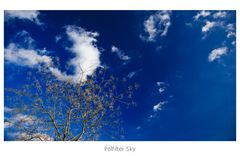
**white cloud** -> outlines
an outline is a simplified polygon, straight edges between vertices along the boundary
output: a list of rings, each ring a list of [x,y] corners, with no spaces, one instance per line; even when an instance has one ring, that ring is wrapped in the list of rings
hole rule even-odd
[[[150,119],[154,118],[154,115],[151,114],[151,116],[150,114],[148,118]]]
[[[47,141],[54,140],[53,138],[46,134],[40,133],[40,131],[43,131],[44,129],[38,126],[38,128],[37,126],[39,132],[31,133],[34,131],[25,131],[25,128],[32,127],[32,126],[35,127],[35,125],[40,125],[38,124],[43,122],[36,117],[37,116],[32,115],[28,115],[20,113],[18,114],[16,114],[8,118],[9,117],[5,117],[4,124],[4,128],[6,129],[11,128],[16,129],[16,131],[12,133],[8,133],[9,136],[14,138],[17,140],[21,140],[42,141]],[[7,111],[13,111],[13,109],[6,107],[4,109],[5,113]]]
[[[206,23],[202,28],[202,32],[205,33],[207,32],[215,26],[217,25],[216,22],[205,21],[207,22]]]
[[[151,114],[147,117],[147,121],[149,122],[153,120],[153,119],[157,117],[157,113],[159,112],[153,112],[155,113]]]
[[[166,82],[156,82],[157,86],[159,86],[159,87],[166,84],[164,83]]]
[[[98,67],[100,67],[100,52],[95,43],[97,42],[96,38],[98,35],[98,33],[85,31],[83,28],[74,26],[66,26],[66,33],[69,39],[73,44],[71,48],[65,48],[74,54],[74,58],[68,61],[68,65],[74,68],[73,75],[68,75],[64,72],[62,72],[57,68],[53,66],[53,62],[51,56],[44,55],[47,50],[45,49],[42,50],[30,48],[26,49],[17,44],[11,43],[5,49],[5,61],[16,64],[22,66],[32,67],[32,68],[36,67],[40,67],[41,65],[45,65],[54,76],[61,81],[65,81],[69,80],[74,83],[79,83],[81,78],[82,81],[86,81],[87,77],[93,74]],[[33,47],[31,45],[31,44],[34,41],[28,42],[29,47]]]
[[[147,32],[149,36],[148,36],[147,40],[150,41],[154,41],[157,34],[157,30],[155,26],[155,24],[154,15],[152,15],[144,22],[145,32]]]
[[[194,16],[195,21],[196,20],[199,20],[199,18],[204,17],[210,16],[212,14],[208,11],[203,10],[203,11],[198,12],[197,15]]]
[[[8,133],[8,135],[9,135],[17,140],[24,141],[54,141],[54,138],[53,138],[46,134],[42,133],[37,133],[29,134],[25,132],[17,132],[13,133]]]
[[[112,46],[111,50],[112,52],[117,54],[120,60],[127,61],[131,59],[129,56],[125,55],[125,53],[121,50],[115,46]]]
[[[13,109],[5,106],[4,108],[4,112],[7,113],[14,111],[13,110]]]
[[[18,45],[14,44],[15,43],[10,43],[4,51],[5,51],[5,59],[7,62],[14,63],[21,66],[35,67],[40,65],[41,64],[48,66],[50,66],[52,62],[52,60],[49,56],[43,55],[39,55],[37,51],[33,49],[29,49],[19,48]]]
[[[14,36],[13,41],[14,42],[18,42],[16,43],[21,44],[22,47],[29,48],[33,48],[35,44],[35,41],[30,35],[27,31],[23,30],[19,32]]]
[[[144,21],[144,31],[149,35],[145,36],[140,35],[141,39],[142,39],[147,41],[154,42],[156,38],[158,35],[162,36],[166,36],[169,28],[171,24],[171,11],[159,11],[154,14],[149,16],[149,18],[148,19]]]
[[[164,106],[167,102],[168,104],[168,101],[161,101],[159,102],[155,105],[152,107],[153,111],[153,113],[152,113],[148,116],[147,121],[151,121],[153,119],[157,117],[159,111],[163,110],[163,104]]]
[[[38,17],[40,13],[39,11],[33,10],[9,10],[5,11],[5,16],[6,20],[7,20],[11,18],[17,18],[23,20],[29,20],[37,24],[38,25],[42,25],[42,24],[39,19]]]
[[[161,93],[165,91],[166,87],[166,83],[164,82],[156,82],[156,83],[159,88],[158,89],[159,93]]]
[[[58,80],[63,81],[70,81],[74,78],[73,77],[66,74],[66,72],[62,72],[57,68],[53,67],[49,67],[49,70]],[[76,80],[75,83],[77,83]],[[80,78],[79,79],[80,81]]]
[[[52,64],[52,60],[51,57],[43,54],[48,52],[47,51],[46,49],[41,50],[39,49],[34,49],[35,45],[35,41],[30,35],[27,31],[23,30],[23,31],[18,32],[14,37],[11,43],[4,49],[5,55],[5,59],[7,62],[16,64],[22,66],[35,67],[40,65],[44,65],[49,66]],[[15,42],[17,43],[12,43]]]
[[[227,38],[236,37],[235,29],[234,24],[230,24],[226,25]]]
[[[63,36],[59,35],[55,37],[55,42],[57,43],[58,42],[63,38],[61,37]]]
[[[227,38],[235,37],[236,35],[234,32],[230,31],[227,33]]]
[[[50,68],[50,71],[60,80],[69,80],[69,79],[74,83],[78,83],[81,81],[79,80],[85,81],[87,80],[87,76],[89,76],[93,74],[98,67],[100,67],[100,52],[96,45],[94,44],[97,42],[96,38],[99,34],[96,32],[89,32],[84,29],[80,27],[72,26],[67,26],[66,29],[66,33],[69,39],[69,40],[73,42],[73,46],[68,49],[76,56],[67,63],[71,66],[74,67],[74,74],[72,75],[67,75],[66,73],[62,72],[58,69],[54,68]]]
[[[158,89],[159,93],[161,93],[165,91],[165,88],[160,88]]]
[[[127,76],[128,78],[132,78],[136,73],[137,72],[130,72]]]
[[[18,114],[14,115],[14,116],[10,118],[5,120],[4,123],[4,128],[10,128],[16,125],[16,124],[20,125],[24,126],[22,125],[26,126],[34,124],[34,123],[37,118],[34,116],[22,114]]]
[[[226,40],[225,38],[222,42],[222,45],[228,45],[232,44],[233,47],[235,45],[236,35],[236,28],[235,23],[229,23],[228,16],[232,16],[230,12],[226,11],[216,11],[212,13],[208,11],[200,11],[202,12],[198,12],[196,16],[194,16],[194,19],[201,23],[204,23],[201,30],[202,30],[202,35],[203,33],[202,39],[206,39],[208,35],[208,33],[213,31],[212,29],[217,32],[216,30],[221,31],[225,31],[226,35]],[[223,47],[212,50],[208,57],[209,62],[211,62],[218,59],[223,55],[226,55],[228,51],[228,47],[224,46],[226,47]],[[202,17],[201,20],[200,19],[199,21],[200,17]]]
[[[193,24],[190,22],[188,22],[184,24],[188,27],[193,27]]]
[[[153,106],[153,110],[156,112],[161,110],[162,109],[160,104],[159,103]]]
[[[227,17],[227,12],[223,11],[219,11],[213,14],[213,18],[217,19],[218,18],[223,18]]]
[[[169,102],[166,101],[162,101],[164,102],[159,102],[159,103],[153,106],[153,111],[156,112],[161,111],[162,110],[162,106],[167,103]]]
[[[205,25],[202,26],[202,33],[205,35],[201,38],[204,39],[206,39],[207,35],[207,31],[208,32],[215,27],[217,27],[225,30],[227,34],[227,38],[237,37],[236,36],[234,24],[228,24],[228,22],[225,18],[229,15],[228,14],[226,11],[219,11],[212,14],[208,11],[200,11],[202,12],[197,12],[199,13],[195,16],[194,17],[195,20],[197,20],[201,17],[203,17],[203,22],[205,22]],[[214,21],[209,21],[209,19],[211,19]]]
[[[54,141],[54,138],[53,138],[46,134],[40,133],[35,133],[30,135],[26,133],[20,133],[20,136],[17,137],[21,140],[39,141]]]
[[[228,50],[228,48],[226,47],[222,47],[220,48],[219,48],[212,50],[208,57],[209,62],[211,62],[215,60],[220,58],[222,55],[226,55]]]
[[[142,127],[141,126],[137,126],[136,129],[138,132]]]
[[[112,46],[111,50],[112,52],[116,52],[120,50],[115,46]]]
[[[6,121],[4,121],[4,128],[9,128],[13,126],[14,125],[10,122]]]
[[[228,24],[226,27],[227,31],[235,31],[234,24]]]
[[[36,117],[34,116],[21,114],[17,114],[14,118],[14,122],[23,122],[29,124],[33,124],[34,122],[35,119],[36,121]]]

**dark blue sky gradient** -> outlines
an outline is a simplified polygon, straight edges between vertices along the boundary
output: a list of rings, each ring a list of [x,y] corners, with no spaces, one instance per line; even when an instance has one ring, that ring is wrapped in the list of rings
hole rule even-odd
[[[203,41],[201,29],[203,24],[195,22],[193,18],[197,13],[197,11],[173,11],[171,17],[171,25],[166,36],[162,37],[157,37],[156,42],[147,42],[140,39],[139,35],[144,33],[144,28],[143,23],[150,15],[155,13],[155,11],[40,11],[39,19],[45,24],[40,27],[30,21],[17,20],[5,22],[4,30],[5,48],[12,41],[17,32],[24,30],[27,31],[36,42],[36,48],[40,49],[45,48],[50,51],[50,56],[56,56],[60,57],[62,69],[67,61],[74,56],[65,50],[65,46],[72,43],[63,38],[56,44],[55,37],[59,35],[64,34],[66,25],[75,25],[84,28],[88,31],[97,31],[100,35],[97,39],[97,46],[102,49],[101,54],[101,63],[110,67],[110,71],[117,77],[126,77],[131,71],[138,71],[129,81],[139,83],[140,88],[136,93],[135,100],[138,106],[123,109],[123,124],[125,136],[124,140],[159,141],[198,140],[203,141],[226,140],[236,140],[236,51],[235,46],[231,45],[226,36],[225,31],[220,29],[209,33],[208,37]],[[27,67],[20,67],[16,65],[5,63],[5,87],[16,87],[21,86],[24,82],[25,72],[32,70]],[[213,49],[221,47],[223,41],[225,40],[230,52],[221,58],[221,62],[218,61],[208,62],[208,55]],[[131,57],[130,61],[124,65],[122,61],[110,50],[113,45],[119,48],[127,55]],[[154,112],[152,107],[160,101],[168,101],[158,113]],[[164,82],[167,84],[164,92],[159,94],[156,82]],[[230,23],[236,23],[235,11],[227,11],[230,16],[226,21]],[[100,140],[111,140],[111,138],[103,135]],[[186,26],[186,23],[191,23],[193,26]],[[150,119],[149,116],[154,114],[154,117]],[[142,128],[137,129],[138,125]]]

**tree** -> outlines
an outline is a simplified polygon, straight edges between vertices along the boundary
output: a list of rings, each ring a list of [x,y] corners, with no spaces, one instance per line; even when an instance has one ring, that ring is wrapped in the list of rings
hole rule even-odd
[[[102,68],[97,70],[94,75],[88,77],[87,81],[83,81],[79,77],[79,83],[72,83],[70,79],[67,81],[62,81],[58,80],[50,74],[46,68],[37,71],[35,74],[28,72],[28,82],[30,82],[19,89],[9,88],[5,88],[5,94],[6,92],[5,101],[11,104],[12,108],[5,108],[5,127],[14,140],[23,140],[27,141],[32,140],[45,140],[68,141],[93,140],[98,140],[101,134],[113,137],[122,137],[123,130],[121,127],[121,109],[126,106],[131,106],[135,105],[133,98],[133,92],[138,88],[137,84],[127,86],[127,78],[119,79],[112,76],[108,73],[106,68]]]

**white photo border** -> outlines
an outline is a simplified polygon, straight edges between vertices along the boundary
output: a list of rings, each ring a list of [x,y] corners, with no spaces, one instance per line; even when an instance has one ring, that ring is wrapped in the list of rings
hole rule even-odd
[[[239,22],[240,13],[239,0],[0,0],[0,32],[1,36],[0,49],[1,49],[0,56],[0,104],[0,120],[1,118],[0,127],[0,155],[4,156],[7,155],[15,155],[17,156],[22,155],[26,156],[51,155],[81,155],[85,154],[92,155],[94,154],[99,155],[134,155],[153,155],[174,156],[178,155],[191,156],[205,156],[203,155],[223,156],[227,155],[232,156],[239,155],[240,151],[239,135],[237,135],[237,141],[168,141],[137,141],[105,142],[101,141],[97,142],[30,142],[4,141],[4,72],[4,10],[237,10],[237,25],[236,34],[239,36],[239,30],[240,20]],[[104,152],[104,146],[129,146],[136,147],[136,151],[134,153],[130,152]],[[238,62],[240,56],[237,52],[239,49],[239,37],[237,38],[236,63],[237,71],[236,76],[237,84],[236,99],[238,106],[240,95],[239,88],[240,86],[238,82],[240,77],[239,72],[240,63]],[[237,106],[237,118],[236,121],[239,121],[240,108]],[[239,124],[236,124],[237,126],[236,132],[240,131]]]

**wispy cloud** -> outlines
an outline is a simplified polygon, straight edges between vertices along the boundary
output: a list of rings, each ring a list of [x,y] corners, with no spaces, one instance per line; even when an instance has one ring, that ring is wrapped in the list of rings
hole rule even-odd
[[[54,141],[54,138],[53,138],[46,134],[42,133],[35,133],[29,134],[25,132],[16,132],[12,133],[8,133],[8,135],[11,135],[9,136],[17,139],[15,140],[26,141]]]
[[[204,40],[207,36],[207,33],[211,31],[212,29],[216,27],[221,29],[226,30],[227,34],[227,37],[233,36],[235,35],[234,31],[235,32],[234,24],[230,23],[228,23],[227,18],[229,16],[227,12],[225,11],[220,11],[212,13],[209,11],[201,11],[197,13],[198,14],[194,16],[194,19],[201,23],[205,23],[204,24],[201,29],[204,36],[203,37]],[[200,19],[201,16],[201,21]]]
[[[5,20],[16,18],[23,20],[28,20],[33,22],[38,25],[42,25],[44,23],[40,22],[40,21],[38,17],[40,14],[40,12],[35,10],[9,10],[5,11]]]
[[[9,113],[13,111],[13,109],[5,106],[4,108],[4,112],[7,113]]]
[[[232,46],[235,46],[236,34],[236,32],[235,23],[229,22],[229,17],[233,16],[232,15],[231,12],[225,11],[200,11],[193,17],[196,22],[197,20],[197,23],[203,24],[202,27],[201,32],[202,30],[202,39],[204,40],[208,37],[210,33],[221,31],[226,33],[226,38],[221,42],[219,46],[221,48],[217,48],[211,51],[211,52],[208,56],[208,61],[211,62],[212,62],[219,59],[224,55],[227,55],[227,51],[231,51]]]
[[[44,55],[43,50],[46,54],[46,48],[45,50],[35,48],[35,41],[30,35],[27,31],[24,30],[17,33],[12,40],[12,44],[11,42],[4,50],[5,54],[5,58],[6,62],[16,64],[20,66],[27,66],[32,68],[37,67],[40,65],[50,66],[52,63],[52,58],[46,55]]]
[[[166,87],[166,83],[164,82],[156,82],[156,85],[157,83],[159,93],[161,93],[165,91]]]
[[[171,24],[171,11],[159,11],[154,14],[149,16],[147,20],[144,21],[144,30],[147,35],[140,35],[140,38],[147,41],[152,42],[153,42],[157,39],[155,38],[159,35],[162,36],[166,36],[169,28]]]
[[[62,35],[59,35],[55,37],[55,41],[56,43],[60,41],[62,39]]]
[[[120,60],[127,61],[131,59],[129,56],[128,56],[121,50],[115,46],[113,45],[111,49],[112,52],[117,54]]]
[[[138,132],[142,127],[141,126],[137,126],[136,129]]]
[[[18,45],[14,43],[10,43],[4,51],[5,51],[5,60],[8,62],[16,64],[20,66],[36,67],[40,65],[43,65],[50,66],[52,62],[52,60],[49,56],[43,55],[38,54],[38,51],[33,49],[26,49],[18,47]]]
[[[166,100],[162,100],[158,102],[159,103],[153,105],[152,108],[150,115],[148,115],[147,121],[151,121],[151,120],[156,118],[157,117],[159,112],[163,110],[163,106],[168,103],[168,100],[164,99]],[[156,83],[158,91],[160,94],[160,96],[162,92],[163,93],[166,89],[168,85],[166,82],[159,81],[157,82]]]
[[[213,62],[215,60],[219,59],[222,55],[226,55],[228,50],[228,48],[226,47],[222,47],[220,48],[219,48],[212,50],[208,57],[209,62]]]
[[[130,79],[135,76],[139,74],[140,71],[141,73],[142,69],[138,69],[138,70],[133,71],[128,74],[127,77]]]
[[[236,33],[234,32],[236,32],[234,24],[227,24],[226,26],[227,38],[236,37]]]
[[[17,43],[19,45],[21,45],[21,47],[28,48],[34,48],[36,43],[35,42],[35,41],[27,31],[23,30],[19,32],[13,37],[12,42]]]
[[[206,21],[205,25],[202,27],[202,32],[205,33],[207,32],[215,26],[217,25],[216,22]]]
[[[227,12],[225,11],[219,11],[213,14],[213,18],[218,19],[219,18],[223,18],[227,17]]]
[[[137,72],[130,72],[127,76],[128,78],[132,78],[136,73]]]
[[[210,11],[206,11],[204,10],[199,12],[194,16],[194,20],[198,20],[203,17],[206,17],[211,15],[211,12]]]
[[[17,124],[20,125],[24,125],[26,126],[31,125],[35,122],[36,118],[36,116],[27,115],[23,114],[17,114],[12,117],[8,119],[5,119],[4,124],[4,128],[9,128],[13,127]]]
[[[42,120],[33,115],[29,115],[20,113],[16,114],[13,112],[15,112],[13,108],[10,108],[5,106],[4,108],[4,112],[11,115],[10,117],[6,116],[5,115],[4,122],[4,129],[11,129],[7,135],[10,137],[14,138],[14,140],[37,141],[53,141],[54,139],[48,135],[43,133],[45,130],[46,129],[38,124],[42,124],[43,122]],[[26,131],[27,126],[28,128],[33,127],[34,127],[34,131],[28,130],[30,131]],[[36,128],[40,131],[39,132],[35,132]],[[34,126],[39,125],[36,127]]]
[[[161,111],[164,104],[168,103],[168,101],[163,101],[161,102],[160,102],[153,106],[153,111],[156,112]]]

